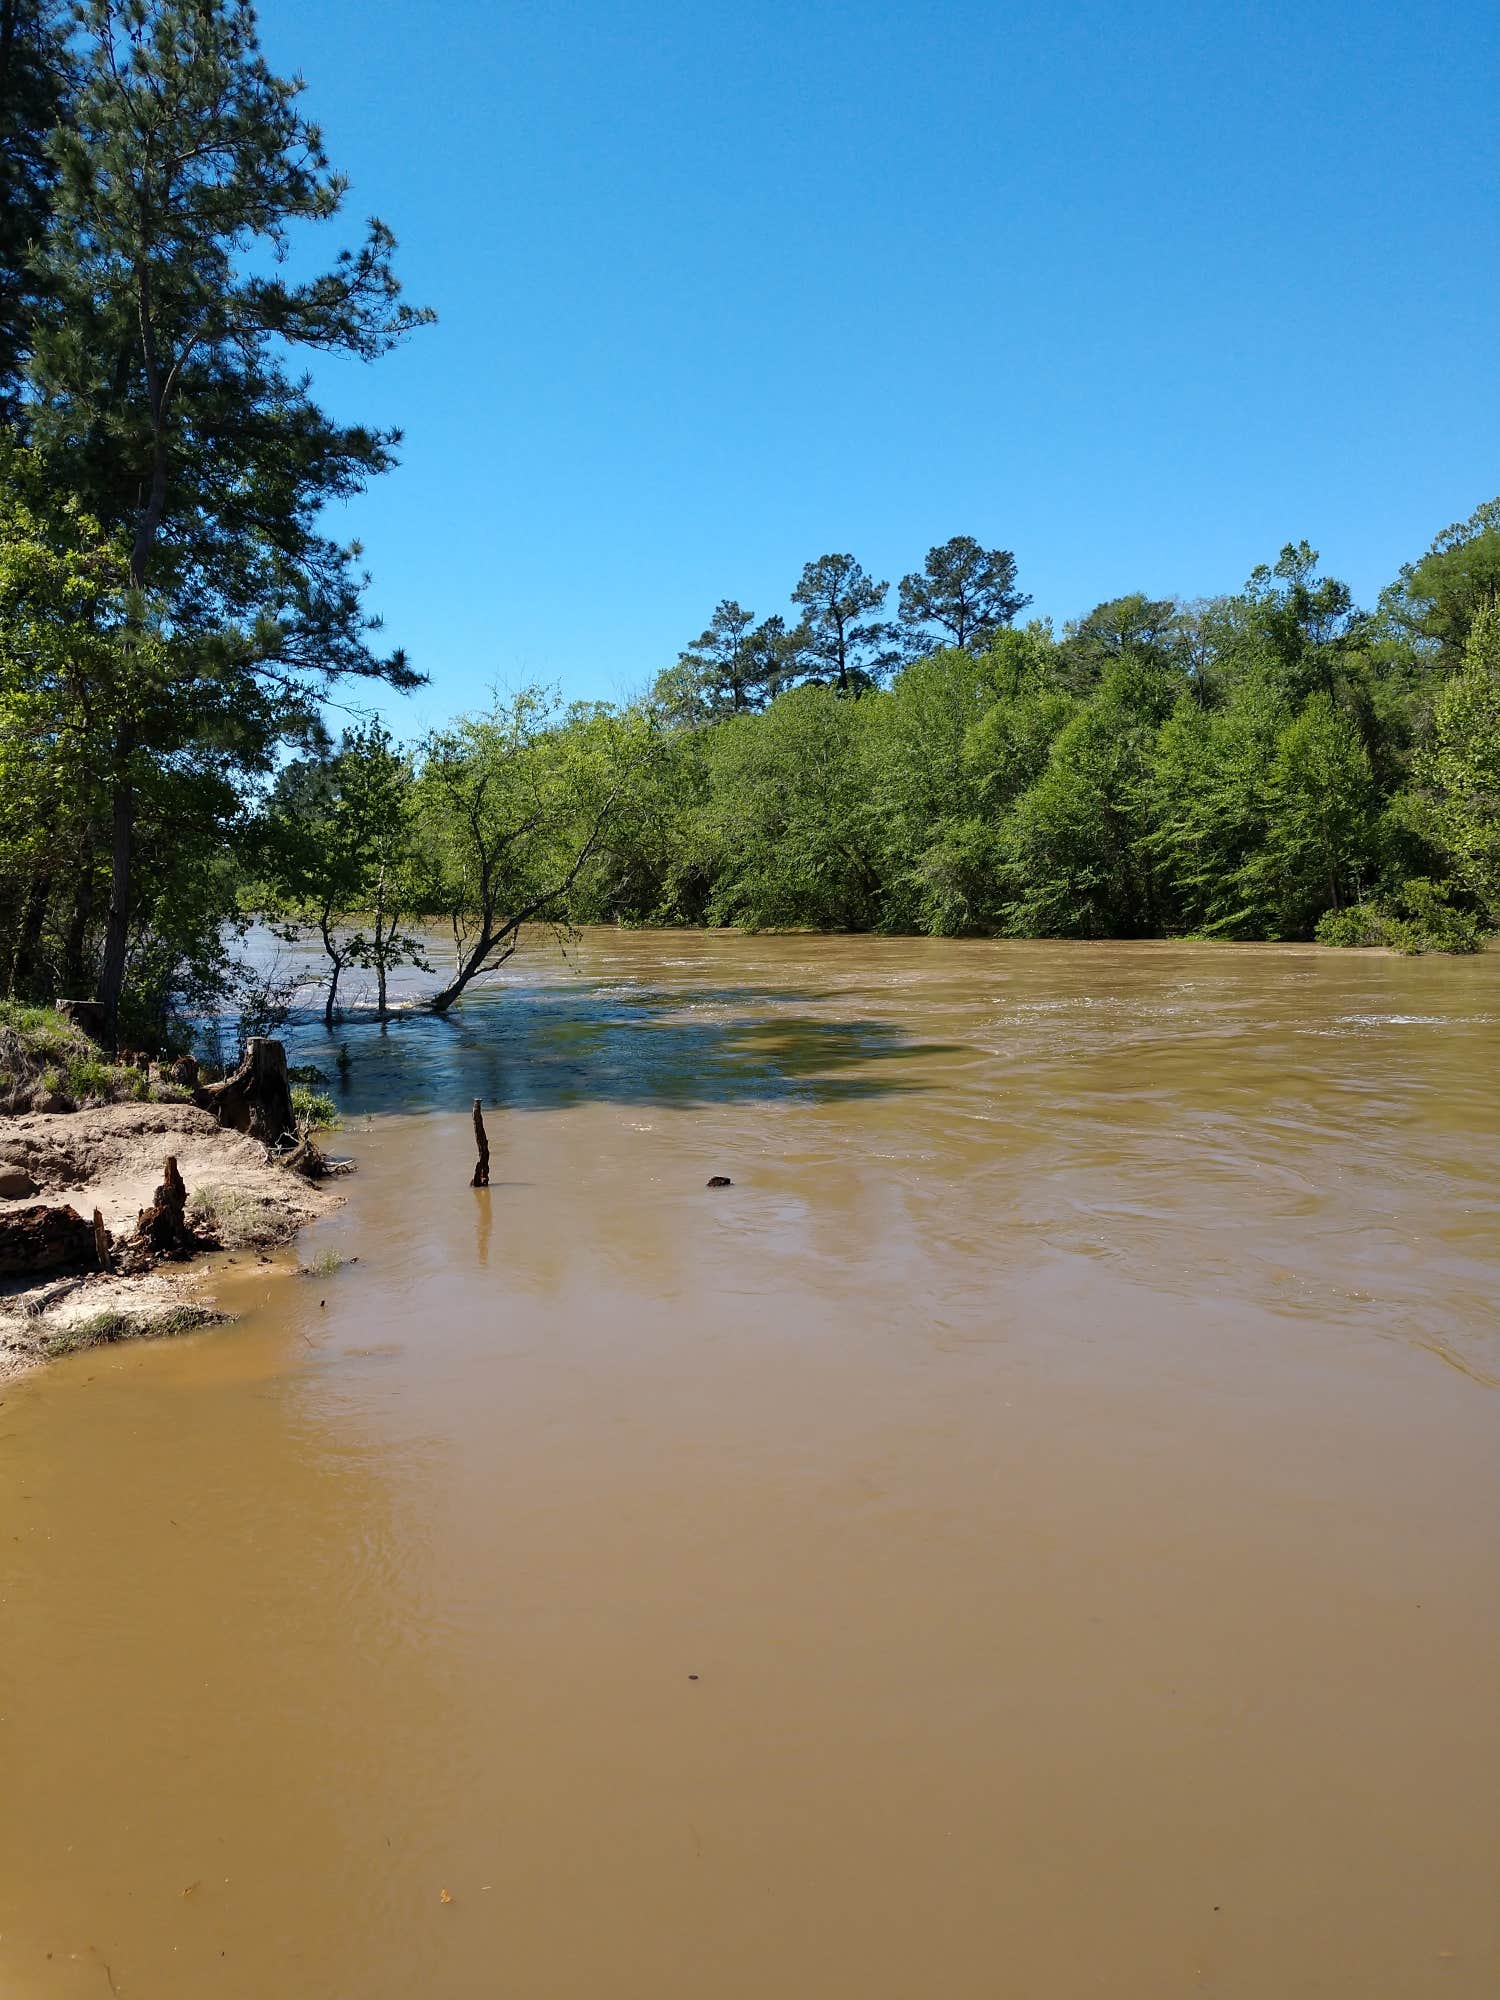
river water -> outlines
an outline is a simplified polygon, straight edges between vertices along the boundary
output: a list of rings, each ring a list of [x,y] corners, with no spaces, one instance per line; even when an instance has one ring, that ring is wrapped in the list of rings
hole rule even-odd
[[[401,2000],[1075,2000],[1403,2000],[1500,1992],[1500,1451],[1500,957],[1412,960],[1295,948],[1052,945],[592,933],[567,958],[539,947],[450,1021],[349,1028],[341,1144],[360,1164],[347,1207],[274,1262],[220,1269],[234,1328],[73,1358],[0,1394],[0,1995]],[[494,1185],[471,1191],[470,1098],[488,1105]],[[358,1261],[299,1277],[323,1253]]]

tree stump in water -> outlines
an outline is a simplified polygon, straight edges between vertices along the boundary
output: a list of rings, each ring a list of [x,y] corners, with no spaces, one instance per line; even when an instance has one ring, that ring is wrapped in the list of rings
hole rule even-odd
[[[194,1093],[194,1103],[215,1113],[220,1122],[274,1147],[297,1136],[284,1046],[278,1039],[252,1037],[238,1069],[219,1083],[199,1086]]]
[[[473,1103],[473,1122],[478,1158],[471,1182],[472,1188],[488,1187],[490,1178],[488,1141],[483,1121],[481,1100],[477,1096]]]

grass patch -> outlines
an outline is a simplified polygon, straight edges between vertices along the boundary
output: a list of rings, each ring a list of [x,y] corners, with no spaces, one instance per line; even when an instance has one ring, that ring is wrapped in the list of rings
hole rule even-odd
[[[305,1276],[329,1276],[344,1266],[347,1261],[344,1257],[333,1251],[322,1252],[308,1264],[301,1267],[301,1274]]]
[[[49,1359],[129,1340],[170,1337],[211,1325],[223,1324],[226,1316],[205,1307],[181,1305],[159,1314],[105,1311],[54,1330],[44,1340],[42,1350]]]
[[[114,1065],[100,1058],[84,1056],[71,1059],[63,1069],[60,1087],[62,1092],[80,1106],[89,1101],[109,1102],[130,1100],[143,1101],[150,1095],[147,1077],[137,1068]]]
[[[62,1108],[74,1109],[90,1104],[148,1100],[155,1094],[166,1096],[165,1087],[154,1093],[146,1075],[135,1066],[115,1063],[65,1017],[46,1009],[0,1000],[0,1109],[25,1111],[36,1093],[58,1100]]]
[[[266,1228],[267,1217],[271,1204],[254,1192],[226,1185],[208,1185],[192,1191],[188,1207],[188,1220],[194,1227],[211,1232],[227,1250],[252,1247],[274,1237],[275,1232]]]

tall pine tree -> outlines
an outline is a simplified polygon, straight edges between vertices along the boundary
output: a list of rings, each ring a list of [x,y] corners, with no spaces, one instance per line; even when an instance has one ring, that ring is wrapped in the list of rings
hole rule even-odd
[[[391,262],[394,238],[380,221],[316,277],[294,281],[280,274],[297,224],[329,222],[342,207],[348,183],[330,169],[320,134],[299,109],[300,84],[276,76],[263,61],[248,0],[85,0],[80,9],[80,81],[67,126],[53,143],[58,176],[43,276],[52,299],[32,356],[32,435],[55,475],[126,549],[131,597],[115,682],[96,702],[110,799],[111,890],[98,997],[117,1014],[130,940],[137,807],[160,760],[183,757],[206,729],[252,769],[267,763],[277,742],[305,730],[330,684],[346,673],[405,687],[417,679],[401,655],[379,656],[363,601],[357,547],[332,540],[319,525],[324,503],[351,495],[392,464],[398,433],[340,423],[319,407],[293,361],[300,350],[376,358],[431,315],[402,304]]]

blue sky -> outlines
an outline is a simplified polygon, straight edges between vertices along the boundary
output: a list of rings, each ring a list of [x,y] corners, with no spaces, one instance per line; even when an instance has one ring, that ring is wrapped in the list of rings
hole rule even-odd
[[[1286,540],[1306,535],[1365,602],[1442,527],[1500,490],[1500,43],[1486,4],[1073,5],[604,4],[604,0],[263,0],[261,32],[273,63],[304,74],[334,161],[352,176],[351,217],[377,212],[396,230],[408,297],[437,308],[441,323],[374,368],[324,367],[317,380],[336,409],[404,427],[403,467],[346,512],[376,578],[371,601],[434,685],[388,711],[405,732],[482,701],[491,683],[558,682],[569,697],[619,698],[639,691],[730,594],[761,615],[783,608],[804,560],[844,549],[893,582],[936,542],[961,531],[1014,550],[1037,611],[1060,621],[1132,587],[1192,596],[1235,587]]]

